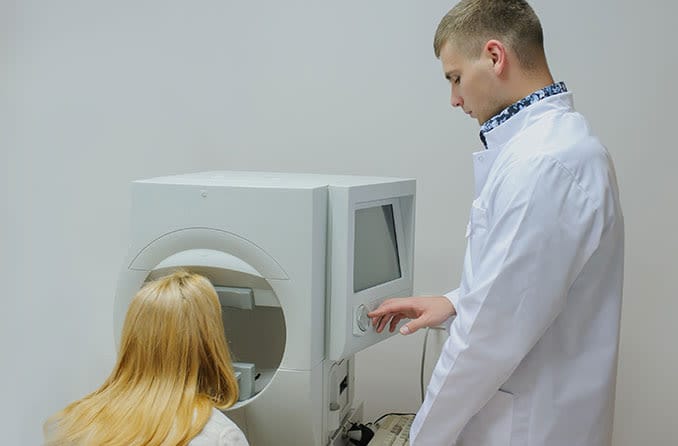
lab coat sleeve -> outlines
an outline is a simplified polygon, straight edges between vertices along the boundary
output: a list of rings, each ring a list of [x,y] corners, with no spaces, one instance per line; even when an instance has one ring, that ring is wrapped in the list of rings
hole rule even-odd
[[[433,373],[424,402],[412,426],[410,437],[412,446],[430,446],[453,445],[470,418],[482,409],[514,371],[566,304],[568,290],[599,243],[603,227],[598,206],[579,186],[569,171],[558,162],[544,155],[515,163],[497,176],[486,193],[487,208],[479,213],[486,219],[474,230],[480,244],[472,249],[473,278],[466,294],[462,292],[454,302],[458,313],[450,328],[450,333]]]
[[[443,295],[453,304],[451,305],[456,309],[459,296],[459,287]],[[454,315],[445,321],[441,326],[449,333],[450,331],[451,325],[454,320]]]

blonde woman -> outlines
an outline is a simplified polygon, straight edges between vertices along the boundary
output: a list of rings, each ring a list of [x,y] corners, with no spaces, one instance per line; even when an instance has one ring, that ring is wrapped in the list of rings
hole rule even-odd
[[[241,430],[219,410],[233,405],[238,399],[238,388],[231,364],[229,351],[225,338],[220,306],[215,290],[206,278],[181,270],[145,285],[132,300],[125,319],[117,362],[110,376],[99,389],[52,416],[45,424],[46,446],[186,446],[239,446],[248,444]]]

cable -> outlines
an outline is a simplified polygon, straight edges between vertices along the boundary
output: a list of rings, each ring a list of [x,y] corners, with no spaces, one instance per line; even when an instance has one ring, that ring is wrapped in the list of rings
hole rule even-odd
[[[424,368],[426,355],[427,345],[427,341],[429,334],[429,330],[439,330],[446,331],[446,327],[436,326],[434,327],[427,327],[423,342],[422,355],[420,370],[420,389],[421,401],[423,405],[425,395],[424,390]]]
[[[362,424],[351,423],[351,427],[345,434],[351,444],[358,446],[365,446],[369,444],[370,440],[374,437],[375,433],[373,430],[366,425]]]
[[[430,327],[427,327],[426,330],[423,343],[421,362],[420,369],[420,393],[422,405],[424,400],[424,368],[426,353],[428,336],[430,331]]]
[[[424,398],[424,369],[426,354],[427,346],[427,342],[430,330],[441,330],[446,331],[446,327],[436,326],[434,327],[427,327],[423,343],[421,363],[420,370],[420,383],[421,399],[423,404]],[[367,424],[367,426],[374,425],[376,426],[381,420],[387,416],[392,415],[400,416],[407,415],[417,415],[414,413],[386,413],[373,422]]]
[[[378,419],[371,423],[368,423],[368,425],[375,425],[381,420],[387,416],[392,415],[400,416],[413,415],[417,415],[414,413],[398,413],[392,412],[394,413],[387,413],[379,417]]]

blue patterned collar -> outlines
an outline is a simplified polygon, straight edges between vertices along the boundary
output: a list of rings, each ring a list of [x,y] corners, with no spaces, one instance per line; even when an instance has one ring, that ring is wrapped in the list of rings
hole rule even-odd
[[[559,82],[550,85],[540,90],[534,92],[520,100],[509,106],[482,124],[480,131],[480,139],[487,150],[487,144],[485,134],[502,124],[523,109],[543,99],[556,94],[563,93],[568,91],[564,82]]]

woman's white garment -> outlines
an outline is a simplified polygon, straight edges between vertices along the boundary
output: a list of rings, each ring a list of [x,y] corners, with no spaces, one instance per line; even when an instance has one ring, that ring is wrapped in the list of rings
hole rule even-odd
[[[438,360],[423,404],[411,426],[410,445],[419,446],[609,446],[611,442],[622,290],[624,230],[613,163],[603,145],[591,134],[586,120],[573,109],[571,92],[550,96],[524,109],[486,134],[488,149],[474,154],[476,191],[467,232],[467,247],[460,287],[447,295],[459,313],[450,326],[450,335]]]
[[[212,413],[210,418],[200,433],[190,441],[189,446],[248,446],[248,443],[243,433],[234,422],[227,417],[223,413],[216,409],[212,409]]]

